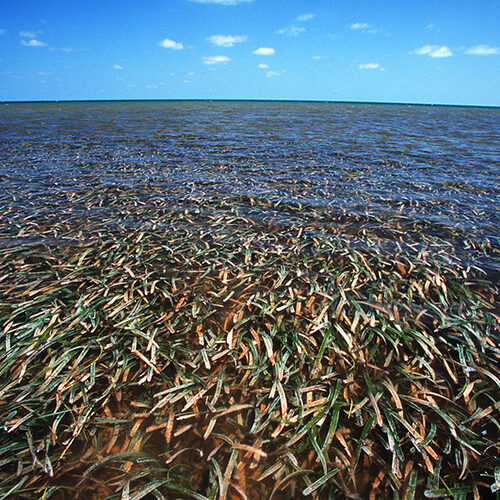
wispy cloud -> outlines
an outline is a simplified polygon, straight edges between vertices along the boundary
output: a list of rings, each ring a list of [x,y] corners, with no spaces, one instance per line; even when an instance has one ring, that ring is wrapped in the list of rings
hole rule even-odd
[[[378,32],[379,31],[370,24],[362,22],[357,22],[350,25],[351,30],[359,31],[365,33],[369,33],[373,34]]]
[[[36,38],[40,32],[24,31],[20,31],[19,34],[20,37],[27,38]]]
[[[433,24],[429,24],[425,26],[426,31],[427,30],[431,30],[435,28],[435,25]]]
[[[319,55],[316,55],[312,56],[312,59],[315,60],[322,60],[327,58],[327,56]]]
[[[433,58],[442,58],[449,57],[453,55],[453,53],[449,47],[445,45],[445,46],[430,45],[426,45],[422,47],[411,52],[418,55],[426,55]]]
[[[0,35],[2,35],[6,34],[6,30],[4,29],[0,29]]]
[[[124,69],[123,66],[116,64],[115,63],[112,67],[113,69],[118,70],[122,70]]]
[[[23,39],[22,41],[21,39],[21,45],[28,47],[44,47],[48,45],[48,44],[37,39],[33,38],[27,41]]]
[[[254,0],[188,0],[190,1],[198,3],[216,4],[223,5],[237,5],[242,3],[251,2]]]
[[[478,55],[482,56],[491,55],[495,55],[500,54],[500,48],[498,47],[491,47],[487,45],[476,45],[465,50],[465,53],[471,55]]]
[[[282,34],[290,36],[297,36],[306,30],[304,29],[306,28],[296,26],[291,26],[277,31],[278,34]]]
[[[237,43],[241,43],[247,41],[248,37],[246,36],[219,35],[214,35],[207,38],[208,41],[217,46],[227,47],[231,47]]]
[[[20,43],[24,46],[29,47],[44,47],[48,46],[48,44],[36,38],[39,34],[43,33],[40,31],[19,31],[19,35],[22,39]]]
[[[351,24],[350,28],[354,30],[368,30],[372,28],[372,27],[370,24],[366,23],[357,22],[352,24]]]
[[[266,77],[270,78],[273,77],[279,76],[283,74],[284,72],[284,70],[278,71],[270,70],[266,72]]]
[[[296,19],[296,21],[302,22],[311,20],[312,19],[315,17],[315,14],[311,13],[307,13],[299,16]]]
[[[359,64],[358,67],[360,69],[364,69],[369,70],[378,69],[380,68],[380,64],[377,62],[369,62],[371,63],[367,63]]]
[[[179,42],[174,42],[176,41],[166,38],[161,41],[160,41],[158,45],[163,48],[165,48],[175,50],[181,50],[185,47],[184,46],[183,44]]]
[[[275,54],[275,50],[274,48],[266,47],[260,47],[253,51],[253,54],[257,55],[268,56]]]
[[[269,69],[269,65],[264,63],[260,63],[258,66],[258,68],[263,69]]]
[[[232,60],[229,57],[221,55],[218,55],[214,56],[204,56],[202,59],[203,64],[208,65],[226,64],[228,62]]]

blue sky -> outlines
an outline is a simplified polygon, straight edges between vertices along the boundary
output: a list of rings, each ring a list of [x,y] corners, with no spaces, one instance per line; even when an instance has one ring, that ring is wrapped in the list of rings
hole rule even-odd
[[[0,0],[0,100],[113,99],[270,99],[336,100],[500,105],[500,0],[131,0]]]

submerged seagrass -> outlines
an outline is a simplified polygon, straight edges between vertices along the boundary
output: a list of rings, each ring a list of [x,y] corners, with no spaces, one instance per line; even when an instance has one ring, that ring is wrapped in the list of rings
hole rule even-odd
[[[69,103],[2,105],[0,125],[0,498],[275,498],[476,498],[499,490],[499,254],[498,109],[342,105],[322,103],[183,103]]]
[[[341,222],[332,221],[330,229],[311,223],[298,228],[278,227],[242,216],[234,199],[215,215],[199,215],[205,201],[187,212],[154,209],[155,226],[146,230],[100,229],[98,221],[81,236],[82,226],[20,224],[20,245],[2,250],[0,315],[3,328],[0,407],[3,426],[0,448],[0,490],[3,496],[70,498],[142,496],[210,498],[277,498],[338,492],[347,496],[419,498],[424,490],[430,495],[460,495],[495,485],[494,469],[498,462],[498,393],[500,385],[496,288],[456,261],[449,247],[430,235],[419,252],[399,251],[389,255],[355,248],[359,238],[369,247],[371,235],[362,227],[355,237],[342,230]],[[256,200],[241,199],[238,203],[256,208]],[[130,203],[130,192],[115,200]],[[154,217],[138,204],[143,216]]]

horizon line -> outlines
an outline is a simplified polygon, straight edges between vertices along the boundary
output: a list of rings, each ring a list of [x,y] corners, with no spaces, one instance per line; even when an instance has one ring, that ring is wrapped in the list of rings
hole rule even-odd
[[[86,103],[125,102],[255,102],[298,103],[353,104],[386,105],[428,106],[457,107],[498,108],[500,105],[486,104],[468,104],[446,103],[411,102],[397,101],[385,101],[341,100],[307,99],[259,99],[245,98],[241,99],[231,98],[189,98],[185,99],[177,98],[132,98],[128,99],[113,98],[109,99],[66,99],[26,100],[0,100],[0,104],[19,104],[68,103]]]

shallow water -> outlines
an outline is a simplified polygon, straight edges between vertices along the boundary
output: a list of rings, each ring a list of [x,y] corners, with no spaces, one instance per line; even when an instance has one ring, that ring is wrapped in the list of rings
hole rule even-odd
[[[241,207],[253,205],[253,217],[265,217],[271,213],[276,224],[299,225],[305,218],[321,220],[363,220],[380,229],[398,220],[446,238],[457,233],[498,248],[500,230],[500,108],[486,108],[371,104],[281,102],[136,101],[130,102],[0,103],[0,204],[19,219],[24,215],[82,212],[76,200],[91,191],[111,193],[118,188],[124,197],[128,191],[147,206],[159,202],[175,210],[184,210],[197,201],[209,200],[212,211],[219,201],[232,201]],[[86,217],[113,218],[105,202],[84,208]],[[128,223],[144,224],[140,217]]]

